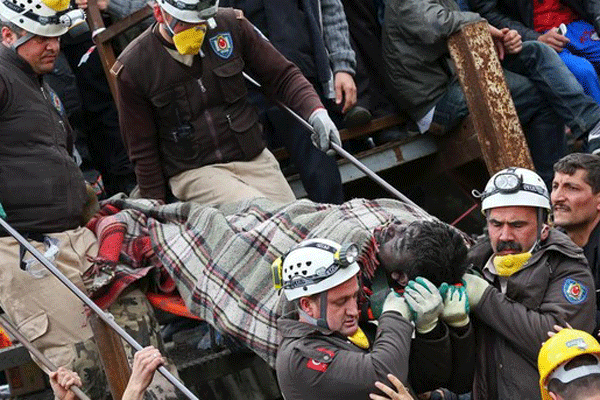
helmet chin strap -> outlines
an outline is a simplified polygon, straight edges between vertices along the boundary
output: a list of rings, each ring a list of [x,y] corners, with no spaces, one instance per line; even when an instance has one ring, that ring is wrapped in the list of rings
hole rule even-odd
[[[300,309],[299,314],[305,319],[307,323],[324,328],[330,330],[327,321],[327,291],[325,291],[320,294],[320,318],[317,319],[307,314],[304,310]]]
[[[14,41],[10,46],[10,48],[16,52],[16,51],[18,47],[24,44],[35,36],[35,35],[29,32],[25,32],[27,33],[23,36]]]
[[[173,17],[170,23],[166,23],[167,19],[163,9],[161,8],[163,7],[159,7],[163,18],[164,23],[163,24],[166,28],[167,33],[172,39],[175,34],[174,29],[175,25],[180,21],[177,18]]]

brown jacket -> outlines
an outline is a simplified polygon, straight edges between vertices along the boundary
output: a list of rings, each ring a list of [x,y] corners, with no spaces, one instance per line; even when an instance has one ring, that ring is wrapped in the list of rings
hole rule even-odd
[[[322,105],[313,88],[296,67],[275,50],[240,13],[231,9],[219,9],[216,16],[217,28],[208,31],[201,49],[203,56],[195,56],[190,67],[178,61],[167,50],[169,46],[160,35],[157,24],[153,25],[125,49],[112,69],[117,74],[120,100],[119,109],[121,132],[131,160],[134,164],[142,196],[164,200],[167,180],[178,173],[210,164],[254,159],[265,147],[256,109],[248,103],[246,83],[241,72],[245,70],[262,84],[266,94],[280,100],[306,119],[314,110]]]
[[[375,340],[370,349],[366,350],[359,348],[340,335],[328,330],[295,320],[282,317],[278,321],[278,328],[283,338],[277,353],[276,370],[281,390],[286,400],[303,400],[307,399],[332,400],[368,400],[368,394],[377,391],[374,385],[376,380],[388,382],[386,375],[390,372],[406,383],[408,371],[408,360],[413,326],[397,312],[386,312],[379,319],[379,324]]]
[[[473,400],[540,399],[539,376],[537,369],[537,356],[543,342],[555,324],[564,326],[568,323],[575,328],[591,332],[595,324],[595,289],[593,279],[582,251],[565,234],[551,228],[549,236],[523,268],[508,279],[506,294],[501,293],[498,282],[494,282],[484,293],[478,306],[472,309],[475,315],[477,346],[477,361],[473,391]],[[492,253],[489,239],[485,238],[471,248],[469,256],[475,268],[482,270]]]
[[[86,199],[85,183],[82,174],[71,156],[73,141],[71,129],[67,120],[63,117],[62,106],[58,97],[31,68],[29,64],[8,47],[0,45],[0,130],[1,134],[0,151],[0,200],[7,213],[7,221],[16,229],[22,232],[50,233],[64,231],[78,227],[82,222],[82,212]],[[4,230],[0,230],[0,236],[6,235]]]

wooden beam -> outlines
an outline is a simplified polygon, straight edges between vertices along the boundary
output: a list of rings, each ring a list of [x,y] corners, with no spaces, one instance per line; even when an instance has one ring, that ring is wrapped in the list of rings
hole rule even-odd
[[[101,32],[96,35],[94,39],[96,43],[104,43],[109,41],[152,15],[153,15],[153,10],[148,4],[142,8],[114,23]]]
[[[452,35],[448,42],[450,53],[455,63],[460,83],[465,95],[475,131],[477,135],[481,150],[490,175],[504,168],[512,166],[534,169],[528,146],[519,121],[517,113],[504,77],[504,73],[497,56],[486,20],[466,25],[458,32]]]
[[[113,399],[120,400],[127,385],[131,373],[127,359],[120,336],[94,313],[90,317],[90,325],[94,334],[94,337],[98,347],[101,360]]]
[[[99,9],[97,4],[97,0],[88,0],[88,7],[86,11],[88,24],[92,32],[92,35],[97,47],[104,71],[108,81],[112,96],[116,104],[118,101],[116,79],[110,72],[111,69],[116,59],[110,41],[101,42],[96,40],[97,35],[101,32],[106,29]]]

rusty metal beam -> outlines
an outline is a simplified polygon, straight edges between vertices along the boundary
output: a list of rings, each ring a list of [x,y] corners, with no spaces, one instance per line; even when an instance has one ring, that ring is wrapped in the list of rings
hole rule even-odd
[[[466,25],[458,32],[452,35],[448,42],[450,53],[455,63],[460,83],[466,97],[473,124],[488,171],[490,175],[506,167],[515,166],[534,169],[532,160],[527,143],[520,124],[517,113],[505,80],[503,71],[496,53],[487,22],[482,21]]]

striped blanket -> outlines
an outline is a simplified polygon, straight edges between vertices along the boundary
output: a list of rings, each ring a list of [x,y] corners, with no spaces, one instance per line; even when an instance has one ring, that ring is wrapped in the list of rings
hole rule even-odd
[[[432,216],[398,201],[386,199],[374,200],[355,199],[340,205],[319,204],[306,200],[300,200],[284,206],[265,199],[257,199],[224,206],[218,208],[191,203],[159,204],[150,200],[112,199],[104,203],[101,214],[88,225],[100,238],[100,252],[96,265],[103,266],[93,271],[91,279],[98,278],[102,269],[113,268],[112,280],[97,291],[107,304],[114,300],[125,280],[128,284],[136,270],[155,267],[159,283],[169,289],[169,278],[173,280],[190,311],[202,318],[219,330],[238,338],[274,367],[279,337],[276,327],[276,319],[290,307],[273,287],[270,267],[273,261],[303,239],[314,237],[327,238],[341,243],[352,242],[362,245],[371,240],[373,228],[393,219],[408,223],[417,220],[434,220]],[[103,246],[113,235],[106,233],[118,232],[118,243]],[[133,243],[147,244],[141,252]],[[121,248],[121,254],[115,258],[115,246]],[[102,254],[102,248],[110,248]]]

